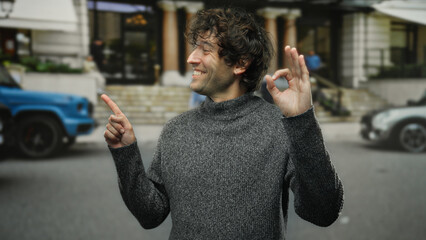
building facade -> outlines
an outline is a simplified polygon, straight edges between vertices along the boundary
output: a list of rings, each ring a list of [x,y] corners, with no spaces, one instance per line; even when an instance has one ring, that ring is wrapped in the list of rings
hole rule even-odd
[[[426,1],[371,1],[344,1],[342,7],[348,10],[343,16],[342,23],[341,53],[340,57],[342,64],[341,80],[340,82],[342,86],[352,87],[357,88],[364,83],[376,78],[417,78],[426,80],[426,17]]]
[[[338,52],[336,39],[339,34],[338,29],[334,27],[333,16],[339,15],[337,8],[331,6],[339,1],[294,1],[270,1],[262,2],[250,0],[246,1],[233,1],[229,3],[218,1],[149,1],[125,1],[128,3],[119,2],[89,1],[90,38],[102,40],[104,53],[101,57],[105,66],[101,68],[109,83],[129,84],[152,84],[159,81],[164,85],[188,85],[191,67],[185,62],[191,48],[186,43],[184,34],[188,21],[197,10],[223,6],[242,7],[255,14],[269,32],[277,51],[276,57],[271,63],[269,71],[272,72],[285,66],[283,50],[286,45],[295,46],[303,53],[307,53],[311,50],[315,50],[324,60],[325,71],[327,78],[332,68],[337,68],[338,60],[332,56],[334,52]]]
[[[191,67],[185,62],[191,48],[185,42],[184,33],[188,21],[195,12],[200,9],[225,6],[242,7],[253,13],[264,25],[273,40],[277,53],[270,66],[269,73],[285,66],[283,50],[286,45],[295,46],[303,54],[313,51],[319,55],[322,61],[319,74],[338,85],[356,88],[371,79],[395,72],[394,76],[401,77],[411,75],[425,78],[426,72],[423,67],[426,63],[426,22],[421,16],[426,13],[426,1],[330,0],[274,0],[256,1],[252,0],[220,1],[204,1],[200,0],[172,1],[127,0],[123,1],[102,0],[38,0],[36,5],[32,0],[16,0],[13,10],[7,19],[0,19],[0,38],[3,59],[8,57],[15,60],[28,55],[81,67],[86,56],[92,55],[97,63],[108,84],[135,84],[152,85],[158,83],[163,85],[188,86]]]
[[[67,64],[75,68],[81,67],[85,56],[89,55],[89,36],[88,13],[87,4],[86,0],[16,0],[9,16],[5,19],[5,13],[0,10],[0,30],[1,56],[2,60],[10,60],[17,61],[22,58],[30,56],[35,56],[43,60],[49,59],[56,62]]]

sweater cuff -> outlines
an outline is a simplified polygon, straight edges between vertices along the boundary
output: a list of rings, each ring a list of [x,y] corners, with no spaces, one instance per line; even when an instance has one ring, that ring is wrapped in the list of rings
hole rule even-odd
[[[131,144],[122,147],[114,148],[113,148],[108,145],[108,147],[114,159],[116,159],[116,157],[123,158],[123,154],[125,155],[131,153],[133,153],[135,149],[138,149],[137,142],[138,141],[136,141]]]
[[[321,149],[323,146],[323,139],[320,127],[316,119],[314,111],[314,107],[313,106],[305,112],[299,115],[291,117],[283,117],[282,121],[291,142],[292,148],[293,150],[308,153],[317,150]],[[309,151],[305,150],[309,149]]]
[[[126,162],[128,163],[129,161],[134,160],[140,159],[140,152],[137,144],[137,140],[133,143],[122,147],[117,148],[113,148],[109,146],[108,147],[112,155],[114,161],[118,170],[122,170],[122,168],[126,166]]]
[[[306,124],[313,125],[317,125],[317,121],[315,115],[314,106],[312,105],[309,109],[305,111],[305,112],[295,116],[287,117],[283,115],[283,123],[284,123],[286,127],[297,128],[301,127],[302,128],[306,128]]]
[[[308,115],[314,112],[314,105],[311,105],[311,107],[303,113],[301,113],[301,114],[289,117],[288,117],[284,115],[282,115],[283,117],[283,119],[289,119],[303,117],[304,115]]]

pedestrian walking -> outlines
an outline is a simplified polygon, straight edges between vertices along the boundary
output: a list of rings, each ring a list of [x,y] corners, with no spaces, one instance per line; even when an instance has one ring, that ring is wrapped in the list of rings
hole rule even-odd
[[[125,204],[144,228],[156,228],[171,214],[172,228],[169,239],[283,239],[289,200],[289,189],[293,190],[295,211],[301,218],[320,226],[328,226],[336,220],[342,208],[343,200],[343,188],[326,150],[320,128],[314,115],[308,71],[304,59],[295,48],[285,47],[285,55],[290,63],[290,68],[278,70],[271,76],[266,76],[267,87],[276,105],[270,104],[253,94],[260,84],[274,51],[269,36],[252,15],[240,9],[211,9],[198,11],[191,23],[187,38],[195,46],[187,61],[194,67],[190,89],[207,97],[201,105],[182,114],[169,121],[164,127],[158,142],[151,166],[145,171],[132,125],[116,104],[106,94],[101,97],[114,113],[109,119],[104,136],[113,157],[118,173],[119,187]],[[280,92],[273,81],[280,77],[286,77],[290,88]]]

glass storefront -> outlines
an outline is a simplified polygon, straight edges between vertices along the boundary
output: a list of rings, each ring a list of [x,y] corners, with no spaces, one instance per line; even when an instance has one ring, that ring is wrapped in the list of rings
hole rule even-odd
[[[411,64],[416,63],[416,54],[417,26],[413,24],[410,24],[393,22],[391,30],[391,61],[394,65],[399,66],[406,64]]]
[[[298,30],[297,37],[298,39],[297,48],[299,52],[307,57],[313,54],[318,55],[321,61],[320,68],[316,70],[316,73],[332,81],[330,72],[332,71],[331,52],[332,31],[330,25],[330,18],[326,14],[322,15],[314,15],[309,12],[307,12],[305,17],[298,19],[298,23],[297,30]]]
[[[107,80],[108,84],[144,84],[149,85],[154,83],[157,75],[155,71],[159,71],[157,67],[160,63],[158,47],[159,43],[159,15],[153,6],[136,5],[132,4],[110,3],[97,2],[96,11],[94,4],[89,2],[89,6],[90,36],[92,40],[91,47],[91,53],[101,72]]]

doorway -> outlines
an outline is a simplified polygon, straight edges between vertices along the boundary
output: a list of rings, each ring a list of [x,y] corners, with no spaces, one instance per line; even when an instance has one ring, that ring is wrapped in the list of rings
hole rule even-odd
[[[148,14],[136,13],[134,14],[122,14],[123,36],[122,35],[123,47],[123,80],[128,83],[136,83],[149,85],[155,83],[155,66],[158,62],[157,45],[157,41],[155,27],[155,17]]]
[[[94,42],[99,39],[102,43],[98,45],[101,60],[98,67],[102,74],[106,79],[108,84],[133,84],[152,85],[156,80],[156,71],[159,71],[158,67],[161,60],[159,50],[161,35],[159,25],[159,20],[161,16],[157,13],[157,9],[149,6],[139,6],[139,11],[125,12],[117,12],[112,9],[102,9],[103,5],[99,5],[97,12],[91,11],[90,16],[92,27],[91,36]],[[120,4],[120,6],[131,6],[128,4]],[[96,52],[91,50],[92,56]]]

